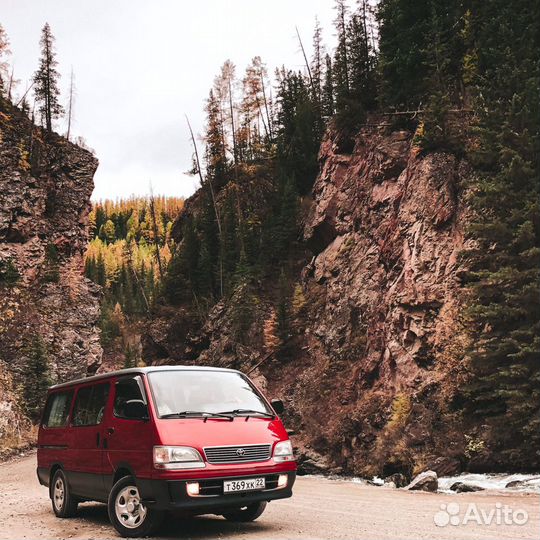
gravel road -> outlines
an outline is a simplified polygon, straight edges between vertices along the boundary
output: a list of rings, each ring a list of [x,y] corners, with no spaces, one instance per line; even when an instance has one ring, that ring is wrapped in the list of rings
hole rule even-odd
[[[159,538],[195,539],[230,538],[292,539],[432,539],[538,539],[540,528],[540,499],[539,495],[493,492],[467,493],[454,495],[413,492],[314,477],[300,477],[296,482],[293,499],[272,502],[258,521],[246,524],[232,524],[217,516],[207,516],[186,520],[169,516]],[[0,465],[0,539],[107,539],[117,537],[109,523],[105,505],[94,503],[81,504],[78,518],[62,520],[56,518],[52,512],[46,489],[40,486],[35,475],[36,459],[35,452]],[[497,513],[501,516],[505,506],[528,513],[528,520],[524,525],[496,523]],[[462,523],[470,504],[475,504],[478,519],[482,519],[481,512],[488,516],[493,513],[493,524]],[[450,516],[441,510],[441,505],[451,505],[448,509],[455,510],[459,504],[459,513],[454,518],[462,521],[457,525],[436,526],[433,518],[439,512],[438,518],[443,524]],[[521,522],[524,513],[515,514]]]

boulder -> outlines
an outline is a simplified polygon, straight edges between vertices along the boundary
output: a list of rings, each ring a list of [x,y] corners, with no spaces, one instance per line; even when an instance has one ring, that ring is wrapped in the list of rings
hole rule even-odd
[[[505,488],[514,488],[527,487],[532,485],[530,484],[536,484],[540,481],[540,477],[532,477],[534,478],[530,478],[521,480],[515,480],[508,482],[505,486]]]
[[[394,487],[401,488],[406,486],[408,482],[407,478],[403,474],[399,473],[394,473],[384,479],[384,484],[388,487],[390,487],[392,483]]]
[[[416,490],[432,492],[436,492],[438,489],[438,478],[436,472],[430,470],[422,473],[416,476],[406,487],[406,489],[411,490]]]
[[[484,488],[477,486],[472,485],[463,483],[464,482],[455,482],[450,486],[450,490],[455,492],[458,493],[473,492],[480,491],[484,490]]]

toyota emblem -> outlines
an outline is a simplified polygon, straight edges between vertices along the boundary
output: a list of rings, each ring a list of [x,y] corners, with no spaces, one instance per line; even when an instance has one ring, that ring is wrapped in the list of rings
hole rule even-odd
[[[242,456],[244,456],[245,452],[244,448],[239,448],[236,450],[236,454],[241,457]]]

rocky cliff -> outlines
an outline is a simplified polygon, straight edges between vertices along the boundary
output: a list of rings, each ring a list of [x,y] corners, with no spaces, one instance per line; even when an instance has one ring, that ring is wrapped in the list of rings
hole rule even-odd
[[[459,399],[459,385],[463,372],[461,309],[464,293],[460,283],[460,254],[464,248],[464,229],[468,219],[462,191],[471,172],[466,162],[446,153],[423,153],[414,144],[411,131],[392,131],[383,125],[362,129],[350,154],[340,152],[339,138],[328,136],[323,142],[320,153],[321,171],[313,190],[314,204],[305,222],[304,235],[315,256],[301,272],[307,303],[301,361],[288,364],[284,379],[293,383],[286,386],[277,377],[276,392],[289,394],[300,428],[307,455],[331,455],[335,466],[348,472],[387,474],[398,471],[411,473],[428,465],[436,469],[435,459],[446,468],[457,469],[467,460],[466,440],[454,425],[454,407]]]
[[[100,364],[102,354],[97,326],[99,315],[99,289],[82,275],[82,258],[88,238],[88,218],[94,173],[98,164],[97,159],[88,151],[55,134],[48,134],[34,125],[23,114],[1,100],[0,105],[0,371],[0,408],[6,421],[0,424],[0,438],[6,440],[10,433],[23,433],[28,424],[19,406],[14,403],[14,396],[19,398],[25,386],[24,375],[32,345],[38,339],[43,345],[49,366],[48,377],[52,383],[94,372]]]
[[[467,162],[447,152],[423,152],[414,143],[414,132],[392,129],[385,120],[376,119],[345,144],[340,135],[329,131],[320,147],[320,171],[310,198],[303,203],[303,245],[310,249],[298,252],[293,329],[289,359],[265,358],[263,321],[268,320],[277,278],[260,283],[255,320],[242,344],[234,340],[231,324],[232,299],[216,304],[201,328],[189,312],[172,308],[150,324],[145,341],[148,360],[207,363],[253,370],[252,374],[271,395],[283,397],[287,404],[287,419],[305,471],[317,470],[363,474],[412,473],[429,466],[444,474],[473,464],[483,449],[472,426],[466,427],[459,413],[460,383],[465,376],[461,311],[465,291],[460,284],[467,212],[464,202],[464,187],[471,172]],[[197,206],[197,195],[186,206],[188,213]]]

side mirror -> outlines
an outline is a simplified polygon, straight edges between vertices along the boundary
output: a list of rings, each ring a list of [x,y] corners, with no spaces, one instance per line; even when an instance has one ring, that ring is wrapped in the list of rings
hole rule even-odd
[[[283,401],[278,399],[273,399],[270,403],[275,412],[279,415],[283,413],[285,408],[284,405]]]
[[[146,404],[141,400],[130,400],[125,403],[124,408],[124,417],[128,419],[139,420],[148,420],[148,413]]]

